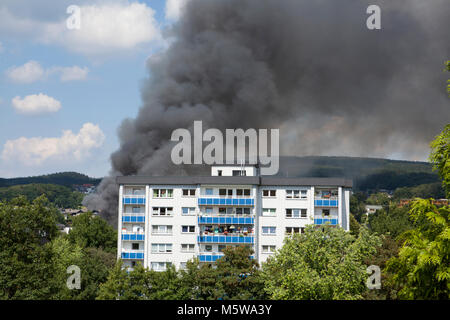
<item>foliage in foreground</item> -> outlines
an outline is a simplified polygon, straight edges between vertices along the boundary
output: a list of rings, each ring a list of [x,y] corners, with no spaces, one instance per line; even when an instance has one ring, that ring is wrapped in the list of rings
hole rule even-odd
[[[308,226],[303,234],[297,234],[286,239],[283,247],[263,265],[262,278],[265,285],[265,290],[271,299],[306,299],[310,300],[321,299],[362,299],[362,294],[366,289],[365,282],[367,278],[366,270],[367,266],[363,263],[365,258],[375,253],[377,247],[382,243],[376,235],[371,235],[366,228],[361,228],[358,238],[353,236],[342,229],[330,226],[320,227]]]

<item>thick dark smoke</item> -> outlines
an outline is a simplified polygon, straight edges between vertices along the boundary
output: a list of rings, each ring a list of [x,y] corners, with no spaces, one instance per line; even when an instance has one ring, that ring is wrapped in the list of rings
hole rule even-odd
[[[446,76],[443,72],[443,62],[450,57],[450,8],[448,0],[363,1],[341,0],[191,0],[179,22],[167,32],[172,43],[166,51],[149,59],[149,76],[142,89],[142,106],[136,119],[125,119],[119,130],[120,149],[111,155],[111,178],[104,179],[99,188],[99,194],[85,200],[89,207],[100,209],[113,224],[117,214],[117,187],[114,182],[115,175],[155,175],[191,173],[190,168],[180,168],[171,163],[170,154],[173,144],[169,142],[172,131],[177,128],[191,128],[194,120],[202,120],[204,127],[223,128],[280,128],[280,153],[287,155],[343,155],[391,157],[409,159],[425,159],[428,153],[428,143],[450,119],[450,111],[445,90]],[[371,3],[381,6],[381,30],[368,30],[366,26],[366,9]]]

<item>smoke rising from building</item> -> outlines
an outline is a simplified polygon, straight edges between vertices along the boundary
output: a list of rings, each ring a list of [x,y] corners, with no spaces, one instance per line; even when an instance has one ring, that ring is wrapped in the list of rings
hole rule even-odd
[[[450,119],[450,111],[445,90],[446,75],[442,71],[444,61],[450,57],[449,29],[450,25],[450,8],[447,0],[436,0],[425,3],[419,0],[398,1],[306,0],[191,0],[179,21],[166,31],[171,43],[167,50],[150,58],[148,62],[149,76],[142,88],[142,105],[136,118],[124,120],[119,130],[120,148],[111,155],[112,170],[109,177],[103,180],[96,195],[86,198],[85,203],[91,208],[100,209],[111,223],[115,221],[118,188],[114,181],[116,175],[143,175],[190,174],[199,168],[174,166],[170,160],[172,131],[178,128],[192,128],[194,120],[202,120],[205,128],[280,128],[280,152],[285,155],[341,155],[391,157],[420,160],[427,158],[429,142]],[[381,6],[381,30],[368,30],[366,26],[366,9],[371,3]]]

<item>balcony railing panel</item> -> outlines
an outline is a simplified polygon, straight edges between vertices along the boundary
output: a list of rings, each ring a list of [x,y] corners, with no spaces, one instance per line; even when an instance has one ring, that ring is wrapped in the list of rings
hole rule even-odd
[[[122,216],[122,222],[145,222],[145,217],[143,212],[142,214],[138,216],[139,215],[132,215],[124,214],[124,216]]]
[[[122,240],[129,241],[144,241],[145,239],[145,235],[141,233],[122,233]]]
[[[316,198],[315,197],[314,204],[317,207],[338,207],[338,201],[339,200],[335,199]]]
[[[198,217],[198,224],[250,224],[254,225],[254,218],[252,217]]]
[[[145,204],[146,199],[145,195],[125,195],[121,198],[123,199],[123,204]]]
[[[330,225],[338,225],[338,219],[334,218],[315,218],[314,220],[314,224],[319,225],[329,224]]]
[[[135,250],[131,251],[128,251],[122,252],[122,259],[130,259],[143,260],[144,258],[144,250]]]
[[[206,198],[202,197],[198,199],[198,204],[201,205],[215,205],[234,206],[254,206],[254,199],[252,198]]]
[[[252,236],[238,236],[226,235],[228,236],[222,235],[224,236],[198,236],[198,242],[201,243],[220,243],[241,244],[253,244],[254,242],[254,237]]]

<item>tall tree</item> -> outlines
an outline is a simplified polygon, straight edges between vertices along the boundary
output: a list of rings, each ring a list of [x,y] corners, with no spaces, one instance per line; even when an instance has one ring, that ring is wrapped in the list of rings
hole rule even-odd
[[[73,219],[72,228],[68,235],[70,241],[77,244],[83,248],[88,247],[101,248],[106,251],[115,253],[117,245],[117,233],[106,221],[99,217],[94,215],[90,212],[86,212],[81,214]]]
[[[355,237],[341,228],[329,226],[320,227],[308,226],[303,234],[297,234],[291,237],[287,237],[282,248],[262,266],[262,278],[264,282],[266,291],[271,299],[313,300],[318,299],[361,299],[366,289],[366,267],[364,260],[376,252],[376,248],[382,243],[376,235],[370,234],[366,227],[361,227],[359,236]]]

